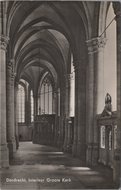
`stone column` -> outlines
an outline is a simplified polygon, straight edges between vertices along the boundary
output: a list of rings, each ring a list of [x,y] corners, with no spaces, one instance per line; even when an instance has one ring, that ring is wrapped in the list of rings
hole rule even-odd
[[[33,95],[34,101],[34,120],[35,118],[38,113],[37,114],[38,108],[37,109],[38,106],[38,99],[36,95]]]
[[[93,41],[94,40],[89,40],[88,42],[87,40],[88,52],[88,61],[87,78],[87,98],[86,96],[87,102],[87,106],[86,104],[87,111],[86,128],[87,129],[86,132],[86,142],[87,146],[86,159],[87,164],[90,165],[92,164],[92,156],[93,144],[94,128],[94,60],[93,43],[92,45]]]
[[[27,109],[28,110],[27,121],[28,121],[27,124],[31,125],[31,96],[30,92],[31,92],[29,88],[28,90],[28,96]]]
[[[66,87],[65,92],[65,114],[64,123],[65,131],[64,144],[63,149],[64,147],[64,151],[67,151],[68,135],[68,124],[69,110],[69,80],[70,76],[68,73],[66,76],[66,85],[65,89]]]
[[[54,129],[54,145],[57,145],[58,133],[58,126],[57,128],[58,124],[58,92],[56,88],[53,90],[53,97],[54,101],[53,99],[53,105],[52,114],[55,114],[55,123],[54,126],[55,124]]]
[[[67,123],[67,152],[72,152],[72,140],[71,142],[72,138],[71,140],[72,130],[72,123],[71,118],[68,118]]]
[[[78,90],[77,88],[78,96],[76,100],[75,100],[76,102],[75,109],[79,110],[78,111],[78,116],[75,115],[75,119],[77,116],[77,134],[78,132],[77,141],[77,155],[81,160],[83,165],[84,163],[85,165],[86,157],[86,70],[85,61],[83,57],[81,57],[80,61],[78,63],[78,69],[77,67],[78,73]]]
[[[77,155],[77,145],[78,131],[78,100],[77,102],[78,98],[78,81],[79,83],[78,78],[78,69],[76,69],[78,66],[78,62],[76,61],[74,61],[75,69],[75,112],[74,127],[74,138],[72,148],[72,155],[75,156]]]
[[[68,121],[66,117],[64,122],[65,128],[65,132],[64,143],[63,148],[66,153],[67,150],[67,146],[68,132]]]
[[[7,99],[6,97],[7,109],[7,139],[9,151],[9,156],[10,158],[13,157],[13,154],[16,150],[15,134],[15,130],[14,115],[14,73],[13,69],[14,65],[12,64],[14,64],[13,60],[10,60],[7,65],[7,88],[6,95]]]
[[[28,125],[28,113],[29,115],[28,110],[28,89],[26,85],[25,86],[25,124]]]
[[[9,165],[9,160],[7,144],[6,139],[6,51],[8,40],[9,39],[5,36],[1,35],[0,38],[0,167],[8,167]]]
[[[58,94],[57,89],[55,89],[52,94],[52,114],[57,114],[58,112]]]
[[[121,2],[113,2],[113,5],[114,11],[116,15],[117,34],[117,148],[114,153],[114,169],[113,176],[114,180],[118,186],[121,185],[121,167],[121,149]]]
[[[18,84],[16,81],[15,85],[15,89],[14,94],[15,92],[14,97],[15,97],[14,100],[14,108],[15,112],[13,113],[15,113],[14,117],[15,127],[15,133],[16,145],[16,149],[18,149],[19,145],[19,140],[18,127]]]
[[[64,116],[65,112],[65,89],[64,91],[65,87],[61,87],[60,90],[60,110],[59,125],[59,134],[58,145],[62,151],[63,150],[64,136],[64,131],[65,133],[64,128],[65,114]]]
[[[104,53],[103,51],[106,43],[106,39],[102,36],[102,37],[93,38],[93,39],[87,41],[89,54],[89,61],[90,59],[89,65],[90,63],[91,65],[94,60],[94,67],[92,65],[92,68],[89,67],[90,78],[89,85],[89,89],[93,88],[90,86],[94,83],[94,87],[93,89],[94,91],[89,94],[89,106],[88,104],[90,111],[89,109],[88,116],[89,121],[87,127],[91,129],[90,130],[88,136],[88,143],[92,146],[88,148],[92,149],[92,151],[90,151],[91,161],[92,159],[91,164],[95,165],[96,163],[97,165],[98,157],[98,149],[99,141],[98,132],[98,128],[96,120],[96,115],[102,112],[104,107],[104,93],[103,95],[104,89],[104,66],[103,59]],[[94,104],[92,105],[91,101],[92,97],[94,101]],[[92,138],[92,134],[93,136],[93,141]],[[94,117],[94,122],[93,120]],[[94,70],[92,69],[94,68]],[[93,95],[94,93],[94,97]],[[93,83],[92,82],[93,80]],[[91,110],[92,109],[94,110]]]
[[[31,122],[31,97],[30,90],[26,85],[25,92],[25,122],[27,126],[30,126]],[[37,111],[38,113],[38,110]]]
[[[72,87],[72,81],[70,80],[74,80],[74,76],[73,73],[69,74],[69,78],[68,85],[69,83],[68,87],[69,85],[68,90],[68,113],[67,111],[68,115],[66,123],[68,124],[66,124],[67,130],[67,142],[66,146],[67,152],[72,152],[72,137],[71,139],[72,135],[72,123],[70,114],[71,114],[72,105],[70,104],[72,104],[71,100],[74,101],[74,99],[72,99],[71,94],[72,96],[71,91],[71,90],[75,90],[76,89],[71,89]]]
[[[57,91],[57,118],[56,122],[57,122],[56,126],[57,130],[57,143],[56,141],[57,146],[59,146],[59,142],[60,130],[60,88],[58,88]]]

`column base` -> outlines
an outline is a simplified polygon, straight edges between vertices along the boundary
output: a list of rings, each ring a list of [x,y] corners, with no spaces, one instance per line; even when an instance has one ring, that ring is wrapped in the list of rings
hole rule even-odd
[[[92,164],[92,154],[93,146],[90,142],[87,146],[86,157],[86,162],[88,166],[91,166]]]
[[[72,155],[75,157],[77,154],[77,142],[75,140],[72,146]]]
[[[63,141],[62,137],[59,137],[57,144],[58,147],[62,149],[63,149]]]
[[[93,147],[92,152],[92,165],[94,166],[98,165],[99,152],[99,148],[97,143],[93,143],[93,145],[92,149]]]
[[[72,153],[72,145],[73,144],[69,143],[67,145],[67,151],[68,153]]]
[[[19,145],[19,139],[17,135],[15,137],[16,145],[16,149],[18,149]]]
[[[7,144],[3,144],[5,145],[0,145],[0,156],[1,154],[0,159],[0,168],[8,168],[9,166],[9,154],[7,146]]]
[[[65,140],[64,143],[63,148],[64,152],[67,152],[67,140]]]
[[[69,142],[67,142],[64,146],[64,151],[68,153],[72,153],[72,144]]]
[[[80,141],[78,142],[77,143],[77,157],[80,158],[80,159],[84,165],[86,162],[86,149],[84,143],[83,145]]]
[[[10,142],[9,140],[7,145],[9,150],[9,158],[13,158],[13,155],[16,151],[16,141],[15,140],[11,140]]]
[[[120,186],[120,179],[121,181],[120,177],[121,179],[120,172],[121,168],[120,161],[120,150],[116,150],[114,154],[114,159],[113,172],[113,179],[115,183],[117,186],[118,189]]]

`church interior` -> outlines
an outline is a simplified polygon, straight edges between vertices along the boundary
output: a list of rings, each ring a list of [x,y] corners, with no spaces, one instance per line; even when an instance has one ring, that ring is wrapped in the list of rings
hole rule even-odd
[[[120,163],[121,137],[121,1],[37,1],[29,1],[0,1],[0,147],[1,189],[8,189],[91,189],[112,189],[121,188]]]

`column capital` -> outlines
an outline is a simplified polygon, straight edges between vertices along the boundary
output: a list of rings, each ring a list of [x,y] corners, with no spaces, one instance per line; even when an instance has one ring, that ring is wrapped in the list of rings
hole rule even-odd
[[[79,59],[74,59],[73,62],[74,70],[75,74],[78,70],[81,64],[80,63]]]
[[[67,84],[70,80],[72,80],[74,76],[73,77],[73,73],[70,73],[65,75],[66,79]]]
[[[14,66],[14,59],[10,59],[8,62],[7,66],[9,70],[10,69],[13,70]]]
[[[18,90],[18,88],[19,82],[17,81],[15,81],[15,89]]]
[[[33,97],[34,99],[38,99],[38,95],[37,95],[33,93]]]
[[[73,64],[74,68],[78,66],[79,64],[79,60],[75,58],[74,60],[73,58]]]
[[[107,41],[105,37],[95,37],[97,38],[93,38],[91,39],[86,41],[88,48],[88,54],[91,54],[99,51],[100,49],[105,47],[106,41]]]
[[[11,74],[11,80],[13,80],[14,82],[15,77],[15,73],[13,71]]]
[[[120,18],[119,17],[121,18],[121,2],[113,2],[113,6],[114,12],[116,16],[116,18]]]
[[[8,62],[7,67],[8,71],[9,69],[10,77],[13,81],[15,77],[14,68],[14,59],[10,59]]]
[[[1,35],[0,36],[0,49],[6,50],[9,39],[7,36]]]

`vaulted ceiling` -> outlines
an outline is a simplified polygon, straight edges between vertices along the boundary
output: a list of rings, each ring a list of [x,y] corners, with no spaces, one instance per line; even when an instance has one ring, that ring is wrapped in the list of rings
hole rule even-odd
[[[15,62],[15,70],[17,74],[16,80],[23,78],[27,80],[32,86],[36,86],[36,85],[42,76],[46,71],[50,72],[56,83],[63,83],[64,77],[67,72],[67,67],[70,61],[71,53],[76,54],[76,48],[81,42],[81,38],[89,39],[91,24],[91,20],[94,15],[92,13],[94,9],[94,2],[90,3],[84,2],[61,2],[21,1],[12,1],[8,2],[7,17],[7,32],[10,39],[9,47],[8,52],[9,59],[14,58]]]

